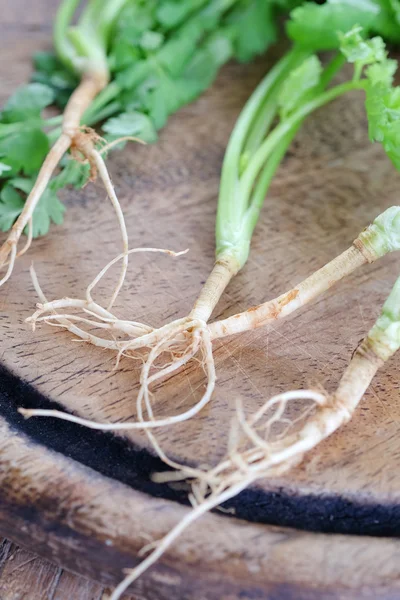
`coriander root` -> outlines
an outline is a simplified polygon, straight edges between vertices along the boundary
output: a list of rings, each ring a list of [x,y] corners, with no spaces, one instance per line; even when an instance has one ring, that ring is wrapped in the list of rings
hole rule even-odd
[[[210,401],[216,382],[215,368],[211,342],[215,339],[246,331],[285,317],[314,299],[362,265],[376,260],[388,252],[400,249],[400,207],[392,207],[383,213],[358,237],[350,248],[291,290],[275,299],[238,315],[208,325],[203,321],[190,316],[153,330],[147,325],[120,319],[94,302],[90,293],[86,293],[86,299],[76,299],[66,298],[49,302],[43,300],[43,294],[39,288],[42,302],[33,316],[27,320],[34,326],[40,320],[68,329],[81,339],[100,347],[107,348],[117,353],[118,359],[122,356],[137,358],[139,352],[145,352],[144,364],[141,372],[140,389],[136,402],[138,422],[103,424],[58,411],[27,410],[22,412],[27,416],[52,416],[81,424],[91,428],[108,431],[138,429],[150,430],[180,422],[193,417]],[[190,409],[181,414],[154,419],[150,388],[154,384],[195,358],[199,352],[202,356],[202,365],[207,377],[207,386],[201,399]],[[75,325],[74,320],[84,324],[88,314],[92,318],[88,324],[99,327],[99,333],[119,333],[129,339],[119,340],[89,333]],[[126,255],[122,254],[104,268],[87,290],[92,290],[113,264],[122,259]],[[154,369],[155,361],[168,355],[168,362],[158,369]],[[81,310],[86,314],[85,318],[75,315],[71,310]],[[153,437],[151,441],[157,452],[162,452]],[[204,304],[200,303],[197,307],[204,311]],[[137,249],[129,252],[145,251],[150,249]],[[220,276],[219,281],[227,281]],[[143,416],[147,412],[147,421]]]
[[[6,240],[0,249],[0,268],[6,264],[7,258],[11,259],[6,274],[0,282],[0,285],[4,284],[12,274],[17,254],[17,246],[24,229],[31,222],[35,208],[46,189],[63,156],[76,142],[76,138],[81,135],[80,128],[80,122],[85,110],[89,107],[96,96],[107,85],[107,80],[103,74],[94,72],[84,76],[80,84],[73,93],[64,112],[62,132],[59,138],[54,144],[45,160],[37,178],[36,182],[25,203],[23,210],[13,226]],[[76,148],[84,154],[82,143],[78,143]],[[28,243],[22,251],[26,252],[31,242],[31,236],[29,236]]]
[[[383,308],[381,315],[369,333],[356,350],[334,394],[330,395],[312,390],[301,390],[283,393],[271,398],[250,419],[246,419],[241,404],[237,404],[237,420],[232,429],[228,455],[215,467],[208,469],[181,468],[180,472],[156,474],[153,479],[158,482],[175,481],[189,478],[192,482],[192,492],[191,497],[193,508],[164,538],[147,546],[154,549],[137,567],[132,570],[113,592],[110,600],[119,600],[130,585],[158,560],[187,528],[203,515],[237,495],[257,480],[286,472],[303,460],[305,455],[350,420],[376,373],[400,347],[400,277]],[[292,423],[285,416],[289,403],[299,400],[310,402],[310,406]],[[284,428],[273,437],[271,429],[280,422]]]

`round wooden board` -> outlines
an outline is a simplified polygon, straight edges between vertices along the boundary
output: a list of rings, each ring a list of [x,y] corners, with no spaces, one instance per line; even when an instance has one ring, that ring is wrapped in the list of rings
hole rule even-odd
[[[134,403],[139,374],[127,360],[114,372],[114,355],[72,341],[70,334],[43,325],[33,334],[23,320],[33,312],[36,300],[28,271],[32,259],[47,297],[81,296],[94,275],[120,250],[114,217],[101,186],[95,183],[81,192],[65,191],[66,223],[35,243],[30,254],[19,261],[13,279],[1,291],[0,468],[0,526],[1,532],[74,570],[111,582],[120,578],[121,568],[135,563],[137,551],[150,538],[157,538],[183,515],[186,491],[150,483],[149,473],[162,467],[149,451],[146,438],[140,432],[121,437],[100,434],[53,420],[21,420],[17,406],[51,406],[53,402],[83,416],[103,421],[135,418]],[[397,469],[399,405],[399,361],[395,358],[376,378],[353,421],[315,451],[299,467],[283,478],[265,481],[232,501],[237,516],[254,524],[218,515],[206,516],[135,588],[138,598],[222,599],[251,598],[399,598],[399,494]],[[109,166],[127,221],[131,246],[152,246],[191,250],[179,259],[143,255],[132,260],[128,280],[116,307],[121,315],[158,325],[187,313],[212,266],[214,253],[213,229],[221,163],[227,140],[240,108],[277,54],[273,52],[250,66],[228,65],[207,95],[172,118],[157,144],[151,147],[130,146],[110,158]],[[368,143],[362,97],[356,93],[327,106],[307,121],[275,178],[255,235],[250,260],[223,297],[213,317],[227,316],[282,293],[350,245],[357,233],[385,208],[397,202],[400,179],[379,146]],[[229,424],[239,396],[250,413],[274,392],[318,383],[333,390],[356,345],[370,327],[397,274],[396,255],[361,270],[286,322],[214,344],[219,383],[211,404],[194,421],[158,433],[166,453],[182,462],[213,463],[224,454]],[[2,1],[0,101],[29,76],[31,53],[50,46],[51,24],[57,0]],[[157,414],[189,407],[205,385],[195,363],[157,390]],[[98,289],[98,299],[105,299],[110,280]]]

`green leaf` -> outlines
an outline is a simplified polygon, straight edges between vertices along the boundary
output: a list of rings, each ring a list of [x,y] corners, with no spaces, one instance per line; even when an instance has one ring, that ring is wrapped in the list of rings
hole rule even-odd
[[[396,60],[392,59],[387,59],[382,63],[369,65],[366,70],[366,74],[367,78],[372,85],[384,84],[382,85],[389,87],[392,85],[395,73],[398,65]]]
[[[178,1],[168,0],[160,3],[161,4],[157,11],[157,19],[164,27],[169,29],[177,26],[186,20],[191,13],[200,8],[205,4],[206,0]]]
[[[287,25],[287,33],[293,41],[312,51],[333,50],[339,47],[338,31],[344,33],[350,30],[354,25],[358,25],[367,30],[371,28],[380,9],[376,3],[369,0],[329,0],[324,5],[318,5],[312,2],[308,2],[292,11],[290,20]]]
[[[366,41],[362,35],[363,29],[357,25],[344,34],[340,32],[338,33],[340,44],[340,50],[344,55],[349,63],[358,63],[362,66],[383,61],[386,59],[387,55],[384,42],[381,37],[375,37]]]
[[[0,194],[0,229],[3,231],[8,231],[22,212],[26,200],[25,196],[29,194],[34,184],[35,179],[18,177],[8,182],[2,190]],[[58,224],[62,224],[65,208],[57,197],[55,189],[53,189],[53,180],[42,196],[33,214],[33,237],[37,237],[48,233],[51,222]],[[24,192],[22,196],[20,192]]]
[[[250,3],[244,14],[242,10],[238,11],[236,25],[235,56],[239,61],[246,62],[265,51],[267,47],[276,41],[277,37],[277,33],[276,20],[271,3],[264,0],[256,0]]]
[[[73,159],[69,156],[65,156],[62,162],[63,167],[61,171],[52,181],[52,188],[55,190],[59,190],[69,185],[73,186],[76,189],[80,189],[88,182],[90,171],[90,166],[79,162]]]
[[[173,76],[177,77],[182,74],[184,69],[196,53],[197,40],[192,36],[181,35],[173,38],[166,43],[157,53],[157,62]]]
[[[10,123],[27,120],[32,118],[39,117],[42,110],[54,102],[54,92],[49,86],[38,83],[31,83],[26,86],[19,88],[10,98],[6,104],[2,115],[2,119]]]
[[[12,171],[12,167],[2,162],[0,162],[0,177],[7,177],[7,172],[8,172]]]
[[[60,68],[60,64],[55,54],[51,52],[40,51],[35,53],[33,57],[33,61],[35,69],[44,73],[50,74],[54,72]]]
[[[118,72],[129,67],[131,67],[141,59],[142,55],[142,51],[129,41],[124,39],[120,39],[114,43],[108,59],[110,69],[114,72]]]
[[[49,150],[49,141],[45,133],[37,128],[29,128],[18,132],[0,140],[0,157],[5,158],[7,164],[18,171],[21,170],[27,175],[34,174],[41,166]]]
[[[149,52],[153,52],[160,48],[164,40],[164,36],[161,33],[153,31],[145,31],[141,37],[140,41],[140,45],[142,49]]]
[[[298,67],[289,74],[282,86],[278,100],[281,113],[283,118],[287,116],[295,110],[299,105],[305,101],[319,83],[322,70],[322,66],[319,59],[315,54],[308,58]]]
[[[117,117],[109,119],[103,126],[103,130],[107,133],[109,138],[113,140],[126,136],[136,137],[146,142],[151,143],[157,140],[157,135],[151,120],[145,115],[136,111],[123,113]]]
[[[59,200],[54,189],[53,188],[51,183],[42,196],[33,214],[33,237],[38,237],[47,234],[52,222],[58,225],[63,223],[65,208],[63,204]]]
[[[10,183],[14,188],[23,192],[28,195],[30,192],[33,186],[34,182],[34,178],[14,177]]]
[[[375,85],[371,83],[366,90],[366,107],[369,129],[369,134],[371,141],[377,141],[382,143],[385,151],[396,167],[400,171],[400,87],[391,88],[379,83]]]
[[[142,60],[123,70],[117,75],[116,80],[118,85],[124,90],[129,90],[130,93],[133,94],[136,88],[151,74],[153,67],[148,61]]]
[[[2,190],[0,194],[0,229],[3,231],[7,231],[11,228],[23,209],[25,201],[9,182]]]
[[[54,103],[61,107],[65,106],[72,92],[76,87],[78,82],[76,76],[66,69],[54,54],[46,52],[37,52],[34,57],[34,63],[35,71],[32,77],[33,82],[39,83],[51,88],[54,94]]]
[[[142,89],[141,99],[144,107],[150,118],[156,130],[161,129],[165,125],[169,115],[179,109],[184,103],[184,99],[180,98],[182,93],[177,82],[164,71],[161,68],[153,84],[150,80],[148,88],[144,87]]]

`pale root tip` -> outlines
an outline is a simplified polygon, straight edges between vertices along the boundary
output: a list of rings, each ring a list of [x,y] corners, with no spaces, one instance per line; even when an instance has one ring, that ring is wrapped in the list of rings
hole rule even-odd
[[[32,413],[31,409],[29,409],[19,408],[18,411],[21,415],[23,415],[25,419],[30,419],[28,418],[32,417]]]

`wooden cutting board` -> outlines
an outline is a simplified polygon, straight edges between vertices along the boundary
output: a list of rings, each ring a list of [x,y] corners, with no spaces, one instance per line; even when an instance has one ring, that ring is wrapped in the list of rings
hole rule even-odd
[[[32,259],[47,297],[81,296],[87,284],[119,250],[115,219],[99,183],[78,191],[65,191],[66,223],[35,243],[29,255],[19,261],[12,281],[0,290],[1,329],[0,426],[0,533],[70,569],[110,584],[121,579],[121,569],[136,564],[138,548],[168,531],[186,512],[186,489],[151,483],[149,473],[162,468],[142,434],[107,435],[53,420],[22,420],[17,407],[61,407],[96,420],[135,419],[134,403],[139,374],[127,360],[114,372],[114,355],[72,340],[70,334],[42,325],[34,334],[23,321],[34,311],[36,299],[28,271]],[[140,579],[134,587],[136,598],[194,600],[353,598],[400,598],[400,490],[397,470],[400,453],[399,357],[395,357],[378,375],[352,421],[308,457],[301,466],[282,478],[263,481],[231,502],[237,518],[215,513],[189,530],[153,570]],[[277,55],[277,50],[249,66],[228,65],[207,94],[172,118],[157,144],[151,147],[132,146],[113,154],[108,163],[127,221],[131,246],[153,246],[191,251],[178,259],[142,255],[132,260],[127,283],[117,306],[120,315],[158,325],[187,314],[213,264],[214,244],[213,232],[221,163],[228,137],[242,105]],[[224,295],[213,317],[227,316],[280,294],[345,249],[378,213],[399,201],[400,178],[379,147],[368,142],[362,96],[354,93],[317,112],[303,127],[275,178],[255,235],[250,260]],[[393,255],[354,274],[323,297],[285,321],[241,336],[226,339],[214,345],[218,384],[212,402],[194,421],[158,433],[160,442],[170,456],[186,463],[215,463],[225,452],[228,429],[239,396],[250,413],[275,392],[319,383],[332,391],[359,341],[370,328],[398,273],[398,257]],[[0,0],[1,19],[0,102],[29,77],[31,53],[51,46],[51,22],[58,0]],[[177,412],[191,405],[205,383],[195,363],[157,389],[157,412],[162,415],[173,405]],[[111,280],[97,291],[101,301]]]

